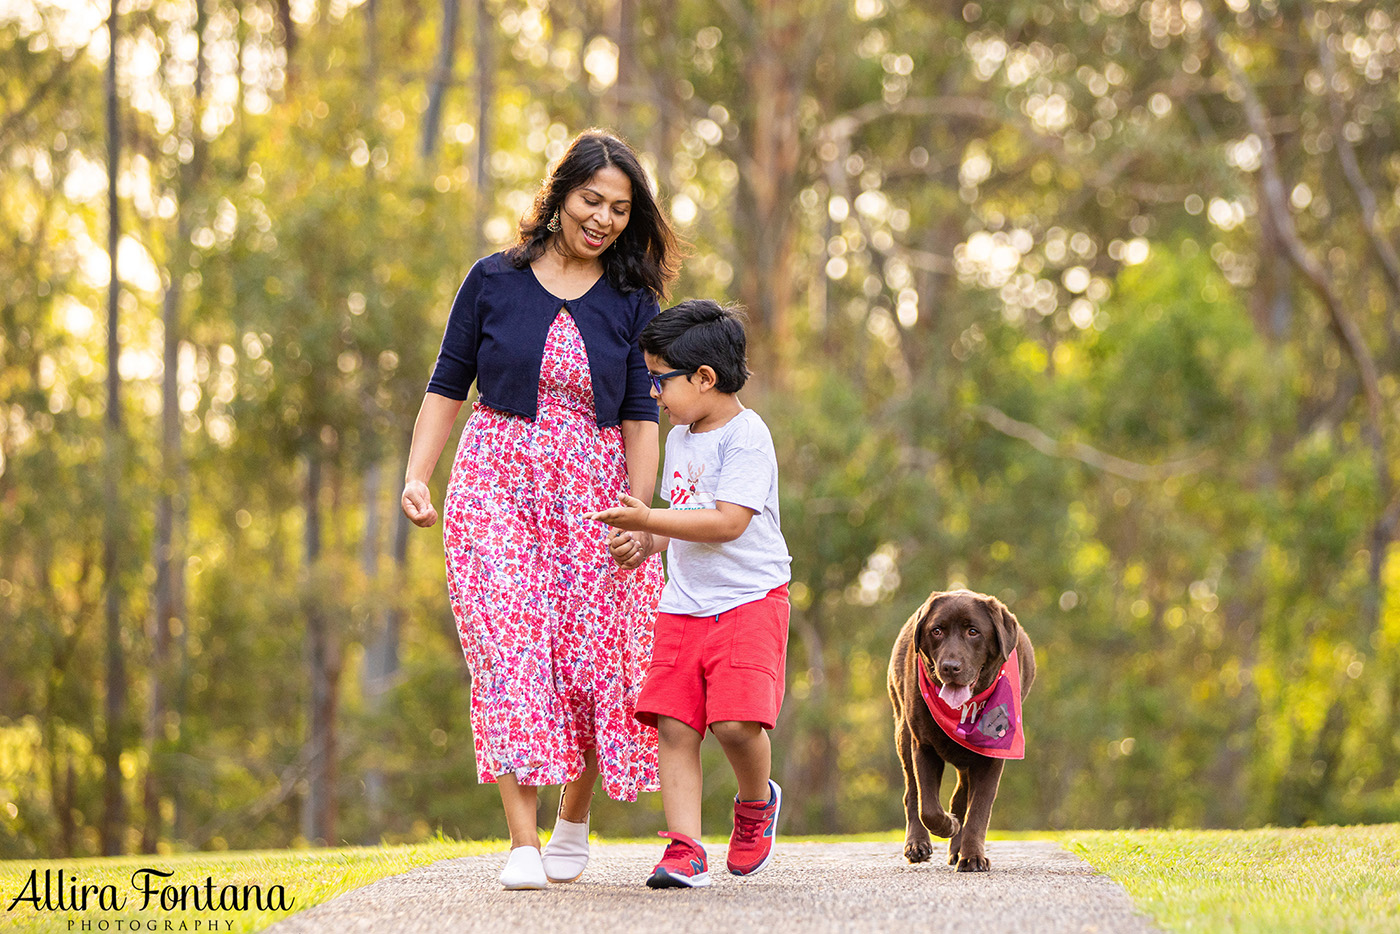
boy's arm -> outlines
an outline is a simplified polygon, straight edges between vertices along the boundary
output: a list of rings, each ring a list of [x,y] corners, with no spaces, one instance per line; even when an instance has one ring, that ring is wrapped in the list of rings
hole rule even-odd
[[[653,534],[687,541],[718,544],[735,540],[743,534],[755,513],[746,507],[718,500],[715,509],[650,509],[645,529]]]
[[[755,513],[746,507],[718,500],[715,509],[652,509],[640,500],[624,494],[620,498],[621,506],[586,515],[585,518],[601,521],[616,528],[651,533],[653,537],[660,536],[704,543],[722,543],[735,540],[744,532]],[[652,552],[664,550],[665,545],[655,541]]]

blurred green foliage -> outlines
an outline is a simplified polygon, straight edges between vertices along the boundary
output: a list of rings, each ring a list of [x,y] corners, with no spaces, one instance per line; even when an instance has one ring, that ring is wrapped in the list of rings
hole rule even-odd
[[[1400,225],[1400,25],[1386,3],[1112,0],[690,2],[486,0],[463,3],[451,74],[436,69],[445,2],[132,4],[121,13],[123,381],[127,441],[122,606],[131,675],[126,723],[104,722],[101,520],[105,356],[104,7],[16,0],[0,16],[0,633],[0,858],[93,854],[103,814],[101,737],[120,733],[133,848],[150,825],[166,850],[295,845],[309,778],[307,619],[328,619],[338,733],[333,843],[501,834],[496,791],[475,783],[465,673],[445,592],[439,531],[412,533],[401,565],[392,546],[406,444],[454,291],[475,257],[507,244],[549,162],[577,130],[605,123],[635,143],[692,250],[674,295],[741,299],[750,306],[755,379],[743,399],[766,417],[780,451],[783,526],[794,557],[787,702],[773,739],[788,828],[799,833],[887,829],[903,819],[884,673],[895,632],[930,591],[963,585],[1004,599],[1036,642],[1040,673],[1027,706],[1028,760],[1006,768],[994,827],[1246,826],[1400,819],[1400,565],[1393,557],[1398,284],[1386,271]],[[184,597],[164,664],[153,649],[155,501],[163,490],[178,504]],[[179,471],[161,460],[162,301],[179,284]],[[635,806],[597,800],[594,826],[610,835],[643,835],[662,825],[656,795]],[[717,749],[706,749],[706,827],[726,828],[733,781]],[[1338,340],[1338,313],[1349,318],[1378,373],[1379,414],[1367,408],[1356,348]],[[1338,306],[1298,271],[1297,249],[1313,257]],[[315,490],[321,550],[306,550],[307,489]],[[1252,99],[1267,113],[1267,148],[1247,110]],[[141,798],[147,776],[159,778],[154,816]],[[441,121],[424,123],[440,81]]]

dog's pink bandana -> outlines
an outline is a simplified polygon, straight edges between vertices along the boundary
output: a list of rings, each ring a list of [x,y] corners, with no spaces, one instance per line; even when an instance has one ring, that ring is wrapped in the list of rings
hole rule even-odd
[[[939,695],[938,688],[929,675],[921,655],[917,662],[920,691],[934,720],[951,739],[971,751],[993,758],[1024,759],[1024,739],[1022,723],[1020,677],[1017,652],[1014,648],[991,686],[954,708]]]

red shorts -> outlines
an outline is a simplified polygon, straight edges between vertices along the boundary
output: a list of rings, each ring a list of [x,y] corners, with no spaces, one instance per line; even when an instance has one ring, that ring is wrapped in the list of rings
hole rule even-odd
[[[652,662],[637,702],[636,719],[655,727],[658,715],[674,718],[703,733],[709,725],[722,721],[756,722],[768,729],[774,728],[784,693],[786,648],[790,610],[786,583],[759,599],[714,616],[697,617],[660,612],[656,621]]]

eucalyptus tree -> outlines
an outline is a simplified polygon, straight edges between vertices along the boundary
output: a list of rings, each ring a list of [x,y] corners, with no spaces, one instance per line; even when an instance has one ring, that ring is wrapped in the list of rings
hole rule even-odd
[[[1364,3],[1340,7],[1313,3],[1250,5],[1236,2],[1221,10],[1184,7],[1183,39],[1212,64],[1222,104],[1213,113],[1227,160],[1238,173],[1237,196],[1227,205],[1247,219],[1240,284],[1258,291],[1263,325],[1297,356],[1300,400],[1292,457],[1327,449],[1326,488],[1297,496],[1300,509],[1339,493],[1350,474],[1349,510],[1329,521],[1334,542],[1321,565],[1346,585],[1319,590],[1313,573],[1291,585],[1309,595],[1298,608],[1322,599],[1330,606],[1307,617],[1279,606],[1279,621],[1336,643],[1334,658],[1301,668],[1292,692],[1269,691],[1268,704],[1279,721],[1268,746],[1288,764],[1272,778],[1277,797],[1272,819],[1290,822],[1346,812],[1393,783],[1400,772],[1400,749],[1393,737],[1400,720],[1400,667],[1386,638],[1387,572],[1400,522],[1400,496],[1394,476],[1396,382],[1387,376],[1400,361],[1400,262],[1397,258],[1400,180],[1395,175],[1397,102],[1391,90],[1400,75],[1400,25],[1390,4]],[[1304,700],[1327,714],[1302,728],[1282,711]],[[1292,635],[1280,630],[1269,640],[1272,653],[1299,644]],[[1369,476],[1357,477],[1349,466],[1369,461]],[[1355,775],[1347,789],[1338,791],[1339,776]],[[1351,516],[1365,516],[1365,530],[1352,527]],[[1208,209],[1229,224],[1217,200]]]
[[[1321,687],[1312,696],[1336,698],[1310,744],[1292,740],[1283,695],[1261,702],[1255,690],[1291,668],[1272,645],[1300,613],[1361,620],[1347,644],[1373,643],[1395,510],[1377,359],[1390,354],[1393,255],[1385,167],[1393,152],[1384,87],[1393,67],[1394,23],[1381,5],[1361,4],[1342,13],[1299,5],[1233,3],[1228,10],[1186,1],[921,5],[875,0],[847,5],[772,2],[642,8],[654,80],[649,114],[683,115],[678,150],[668,155],[676,209],[704,250],[689,275],[722,289],[731,282],[754,312],[758,343],[781,365],[767,377],[810,392],[780,397],[788,413],[840,411],[840,381],[866,415],[864,442],[891,445],[898,467],[859,474],[844,498],[807,498],[837,473],[813,423],[794,417],[793,431],[810,436],[783,460],[817,468],[789,472],[799,598],[793,624],[810,656],[822,657],[816,632],[844,647],[874,646],[896,612],[888,599],[952,580],[1024,592],[1028,613],[1094,621],[1103,665],[1121,665],[1157,651],[1152,640],[1173,633],[1190,663],[1220,666],[1194,701],[1190,671],[1156,676],[1151,707],[1129,702],[1108,722],[1075,724],[1065,738],[1114,750],[1113,767],[1138,776],[1167,765],[1229,789],[1215,806],[1185,799],[1122,819],[1159,820],[1174,812],[1220,823],[1270,818],[1256,791],[1281,780],[1247,754],[1282,740],[1306,785],[1325,788],[1346,746],[1340,726],[1364,705],[1356,695]],[[1293,518],[1317,504],[1298,484],[1315,471],[1341,471],[1369,450],[1379,500],[1365,545],[1338,523],[1333,542],[1355,541],[1371,584],[1340,599],[1299,574],[1270,572],[1267,541],[1303,555],[1309,546],[1266,506],[1282,496]],[[1354,377],[1317,377],[1292,363],[1305,350],[1354,362]],[[1254,399],[1269,345],[1285,395],[1272,409]],[[1310,220],[1279,221],[1309,206],[1313,217],[1354,216],[1314,247]],[[1340,431],[1334,453],[1305,467],[1318,418]],[[1111,345],[1123,361],[1145,353],[1137,373],[1083,369]],[[1217,744],[1194,747],[1161,711],[1177,708]],[[801,690],[842,678],[847,655],[798,677]],[[1366,660],[1350,649],[1325,670],[1349,684]],[[1174,280],[1198,293],[1190,307],[1165,305],[1160,284]],[[1118,614],[1150,622],[1126,648],[1113,634]],[[1106,548],[1110,577],[1098,579],[1075,561]],[[895,520],[850,540],[866,508]],[[1089,805],[1058,793],[1045,805],[1061,817]],[[1270,179],[1274,135],[1295,163]],[[1349,579],[1345,555],[1331,544],[1323,566]],[[1170,327],[1138,327],[1134,318],[1167,309]],[[1273,596],[1281,587],[1307,597],[1290,612]],[[893,563],[908,583],[879,597]],[[1289,311],[1301,303],[1323,314],[1324,328]],[[1103,691],[1102,681],[1081,678],[1069,697]],[[838,727],[813,761],[852,739]],[[1092,578],[1112,586],[1102,600],[1080,592]],[[1362,273],[1330,276],[1323,254]],[[875,605],[865,610],[859,579],[875,585]],[[1195,524],[1219,530],[1213,542],[1192,536]],[[1005,523],[1019,525],[1020,546],[1006,542]],[[1066,763],[1061,789],[1082,774]],[[830,629],[811,622],[829,604]],[[921,508],[885,511],[913,496]],[[1315,425],[1288,425],[1290,411]]]
[[[8,777],[18,835],[5,834],[6,849],[16,855],[92,852],[98,844],[93,831],[111,813],[105,841],[115,848],[125,842],[120,810],[126,788],[108,785],[103,799],[104,768],[94,751],[102,748],[103,666],[108,596],[130,596],[130,578],[130,556],[123,548],[104,559],[104,530],[110,491],[104,488],[104,437],[109,366],[103,312],[112,275],[103,241],[108,231],[106,189],[107,131],[104,107],[107,23],[101,9],[85,15],[44,7],[29,18],[0,23],[5,75],[0,153],[5,165],[0,262],[6,284],[0,303],[0,505],[0,618],[11,645],[0,662],[0,735],[12,754],[7,761],[29,763],[33,771]],[[107,732],[120,748],[126,737],[120,702]],[[133,610],[120,598],[115,608],[117,629]]]

